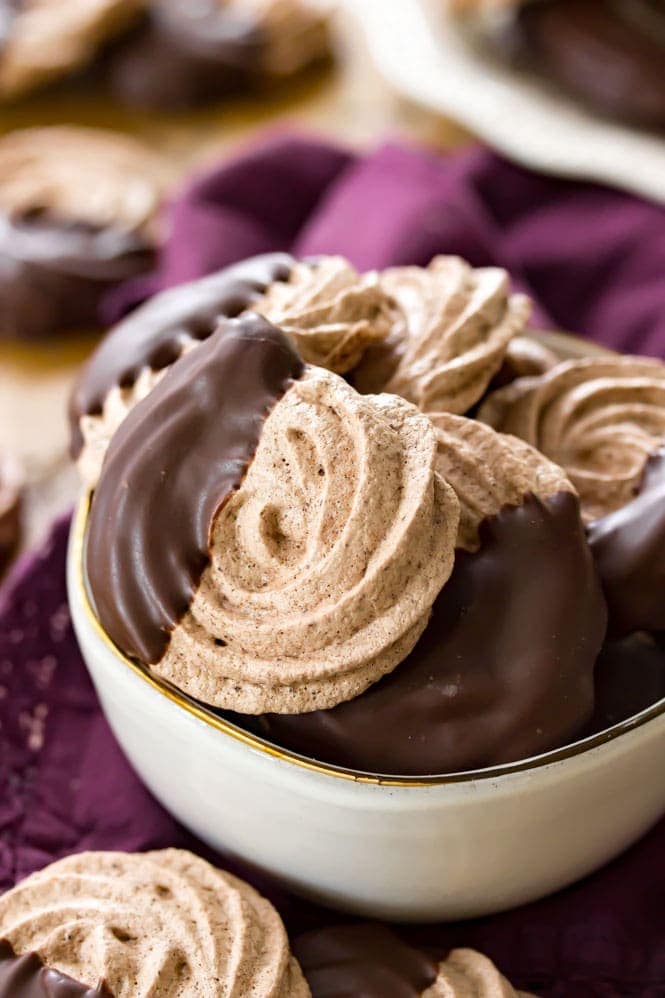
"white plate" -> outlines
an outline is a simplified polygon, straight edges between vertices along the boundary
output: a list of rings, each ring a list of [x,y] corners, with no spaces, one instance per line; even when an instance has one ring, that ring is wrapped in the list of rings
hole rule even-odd
[[[601,119],[526,75],[500,67],[474,50],[446,12],[444,0],[343,0],[364,26],[372,56],[383,74],[397,90],[414,101],[456,120],[508,157],[530,168],[563,176],[596,180],[665,202],[665,139]]]

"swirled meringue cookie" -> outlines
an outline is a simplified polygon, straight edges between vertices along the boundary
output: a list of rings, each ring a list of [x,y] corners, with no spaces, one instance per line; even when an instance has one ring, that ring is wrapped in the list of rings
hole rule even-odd
[[[81,853],[59,861],[32,875],[0,899],[0,998],[70,998],[103,995],[112,998],[182,998],[193,995],[210,998],[309,998],[310,991],[290,950],[284,927],[275,909],[249,885],[186,851],[171,849],[141,854],[102,852]]]
[[[246,713],[297,712],[329,707],[360,693],[406,658],[427,624],[433,602],[451,571],[459,517],[458,498],[435,470],[436,440],[432,423],[407,401],[391,396],[361,396],[335,373],[304,365],[286,336],[260,316],[248,312],[243,318],[223,321],[214,335],[175,364],[150,394],[130,412],[111,442],[91,505],[85,561],[91,592],[101,623],[118,646],[188,693],[209,704]]]
[[[665,445],[665,364],[657,360],[626,356],[565,361],[540,377],[520,379],[489,396],[479,410],[479,418],[499,430],[522,438],[564,468],[579,493],[585,519],[594,520],[622,507],[635,496],[649,456]]]
[[[384,391],[400,395],[427,412],[447,411],[462,415],[478,402],[502,364],[511,340],[523,331],[530,313],[530,302],[524,295],[510,295],[507,272],[498,268],[473,269],[459,257],[439,257],[433,259],[427,268],[399,267],[383,271],[380,276],[381,286],[398,304],[405,316],[402,327],[395,330],[383,349],[368,353],[351,378],[360,391]]]
[[[0,100],[20,97],[50,81],[70,76],[95,60],[101,49],[129,26],[142,9],[145,0],[29,0],[4,0],[0,5]]]
[[[0,456],[0,577],[8,565],[17,550],[21,534],[21,516],[23,485],[23,476],[17,462],[6,456]]]
[[[142,29],[117,51],[110,64],[108,75],[111,88],[116,95],[128,103],[156,107],[187,107],[263,81],[273,81],[288,77],[330,56],[331,48],[327,11],[308,0],[209,0],[196,4],[181,0],[147,0],[147,18]]]
[[[379,273],[374,271],[361,275],[343,258],[336,256],[296,263],[287,282],[278,282],[272,285],[261,300],[252,307],[288,334],[304,361],[345,375],[358,365],[369,348],[389,339],[394,328],[402,322],[400,310],[382,287]]]
[[[434,416],[439,447],[437,468],[456,490],[462,511],[453,572],[435,600],[428,626],[412,652],[391,673],[357,697],[330,710],[288,716],[264,715],[251,728],[280,745],[308,756],[351,769],[388,775],[430,775],[462,771],[524,759],[567,743],[584,731],[594,705],[593,669],[606,629],[606,608],[585,534],[574,489],[561,470],[518,439],[499,435],[476,422],[449,414]]]
[[[0,337],[36,338],[74,329],[94,327],[98,323],[97,308],[101,295],[123,280],[151,267],[159,234],[158,211],[172,176],[170,170],[159,158],[134,140],[110,132],[72,127],[51,127],[14,132],[0,139]]]
[[[468,949],[454,949],[445,960],[439,960],[420,948],[405,942],[395,933],[380,924],[362,923],[311,931],[296,939],[294,948],[314,998],[438,998],[520,998],[529,998],[521,992],[516,992],[490,961],[478,952]]]

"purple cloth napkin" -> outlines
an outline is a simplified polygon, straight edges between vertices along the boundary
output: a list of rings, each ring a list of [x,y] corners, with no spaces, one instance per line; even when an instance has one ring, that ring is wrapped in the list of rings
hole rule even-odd
[[[193,182],[173,208],[173,229],[159,272],[148,285],[134,285],[108,306],[118,312],[153,289],[186,280],[244,256],[273,249],[291,249],[298,254],[341,252],[362,268],[409,262],[426,263],[435,252],[459,252],[475,263],[503,263],[538,301],[541,320],[587,334],[611,346],[665,356],[665,212],[647,202],[602,188],[536,176],[477,149],[446,159],[390,145],[363,159],[311,140],[280,138]],[[158,805],[131,770],[103,718],[77,648],[67,611],[64,575],[67,523],[60,521],[42,552],[18,564],[0,594],[0,890],[61,855],[84,849],[144,849],[176,844],[211,854]],[[665,820],[626,854],[595,875],[557,895],[509,913],[465,923],[408,930],[409,935],[437,946],[470,945],[485,951],[516,984],[548,998],[665,997]],[[231,865],[272,897],[293,932],[341,918],[288,896],[249,869]]]

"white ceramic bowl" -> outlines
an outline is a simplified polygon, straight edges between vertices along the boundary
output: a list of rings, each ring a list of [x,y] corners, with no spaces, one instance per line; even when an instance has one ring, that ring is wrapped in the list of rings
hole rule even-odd
[[[313,762],[274,747],[213,715],[124,657],[103,632],[92,611],[84,586],[82,555],[88,500],[82,499],[72,529],[68,568],[69,603],[80,645],[110,725],[133,766],[156,797],[203,840],[263,868],[303,895],[351,912],[393,920],[454,919],[482,915],[521,904],[565,886],[608,861],[644,833],[665,812],[665,700],[599,735],[521,763],[475,772],[434,778],[380,779]]]

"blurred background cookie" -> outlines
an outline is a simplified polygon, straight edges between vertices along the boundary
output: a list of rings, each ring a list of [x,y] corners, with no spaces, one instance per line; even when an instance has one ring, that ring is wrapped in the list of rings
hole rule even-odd
[[[6,135],[0,142],[0,338],[38,339],[76,330],[95,328],[98,324],[98,306],[103,295],[124,280],[144,272],[152,267],[160,233],[158,213],[172,176],[167,165],[148,149],[127,137],[110,132],[65,126],[26,130]]]

